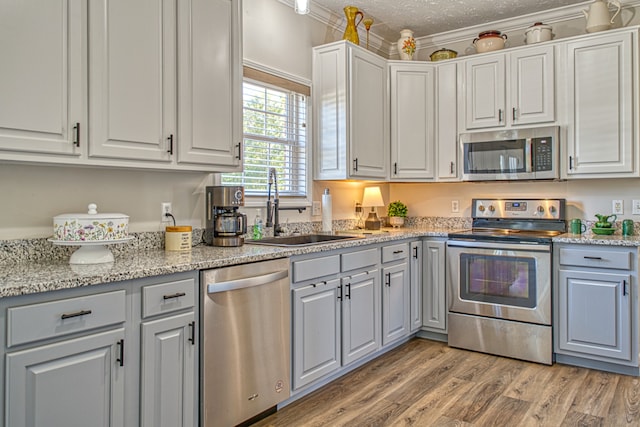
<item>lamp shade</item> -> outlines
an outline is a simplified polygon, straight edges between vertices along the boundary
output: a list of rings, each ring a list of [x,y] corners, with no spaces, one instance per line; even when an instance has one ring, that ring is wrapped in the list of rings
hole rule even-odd
[[[311,0],[295,0],[294,9],[296,13],[301,14],[307,14],[310,12],[309,5],[309,1]]]
[[[384,206],[384,202],[382,197],[380,187],[367,187],[364,189],[364,193],[362,202],[362,206],[367,207],[375,207]]]

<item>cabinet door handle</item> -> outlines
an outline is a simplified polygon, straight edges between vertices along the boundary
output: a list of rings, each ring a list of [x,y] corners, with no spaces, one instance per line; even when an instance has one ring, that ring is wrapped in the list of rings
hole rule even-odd
[[[394,175],[397,175],[397,162],[394,162]]]
[[[120,367],[124,366],[124,339],[120,339],[117,343],[117,344],[119,347],[119,356],[116,360],[116,362],[118,362]]]
[[[242,160],[242,143],[240,142],[236,144],[237,148],[237,152],[236,159],[241,160]]]
[[[195,345],[195,321],[193,321],[189,323],[190,332],[189,343],[190,341],[192,345]]]
[[[354,171],[357,172],[358,170],[358,158],[356,158],[353,160],[354,166]]]
[[[454,161],[450,162],[450,174],[452,174],[453,176],[454,172],[454,162],[452,162]]]
[[[351,283],[346,284],[347,292],[345,295],[346,298],[351,299]]]
[[[503,113],[502,109],[500,109],[498,110],[499,116],[499,123],[502,123],[503,119]]]
[[[623,280],[623,296],[625,296],[629,295],[629,293],[628,284],[626,280]]]
[[[80,124],[78,121],[73,128],[74,130],[74,139],[73,143],[76,147],[80,147]]]
[[[516,118],[516,109],[514,106],[512,109],[512,120],[514,121],[518,120]]]
[[[418,257],[418,246],[416,246],[413,248],[414,252],[413,256],[416,260]]]
[[[173,155],[173,142],[174,138],[173,134],[170,134],[168,138],[169,144],[169,149],[166,151],[171,155]]]
[[[179,292],[174,294],[164,295],[163,298],[164,300],[173,299],[181,297],[186,296],[186,293],[182,292]]]
[[[87,315],[92,313],[92,310],[80,310],[80,311],[72,313],[65,313],[61,315],[61,319],[67,319],[82,316]]]
[[[338,288],[339,291],[338,296],[338,300],[342,300],[343,298],[343,291],[342,286],[341,284]]]
[[[573,156],[569,156],[569,170],[572,170],[573,168]]]
[[[602,257],[594,256],[584,256],[584,259],[597,260],[602,260]]]
[[[385,276],[385,285],[390,287],[391,283],[390,279],[391,275],[391,273],[386,273]]]

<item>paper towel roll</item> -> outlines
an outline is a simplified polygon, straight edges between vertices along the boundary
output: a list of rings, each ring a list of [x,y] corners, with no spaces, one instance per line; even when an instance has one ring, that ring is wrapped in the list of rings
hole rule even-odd
[[[322,198],[322,232],[332,232],[332,201],[331,196],[329,192],[329,189],[325,189]]]

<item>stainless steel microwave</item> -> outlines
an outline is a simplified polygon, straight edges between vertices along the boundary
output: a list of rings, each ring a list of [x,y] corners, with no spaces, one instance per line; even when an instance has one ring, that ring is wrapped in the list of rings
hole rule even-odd
[[[548,180],[559,179],[559,126],[547,127],[504,130],[487,132],[465,133],[460,135],[461,152],[463,169],[462,180],[468,181],[529,180],[544,179]]]

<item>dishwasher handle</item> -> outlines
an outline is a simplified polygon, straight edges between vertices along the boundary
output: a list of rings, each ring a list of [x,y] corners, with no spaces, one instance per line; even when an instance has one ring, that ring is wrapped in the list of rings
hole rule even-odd
[[[208,294],[230,291],[252,287],[268,284],[287,277],[288,275],[288,270],[282,270],[262,275],[229,281],[212,283],[208,284],[207,289]]]

